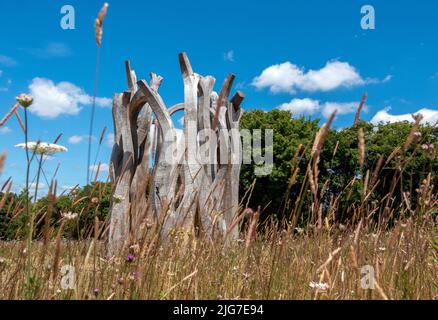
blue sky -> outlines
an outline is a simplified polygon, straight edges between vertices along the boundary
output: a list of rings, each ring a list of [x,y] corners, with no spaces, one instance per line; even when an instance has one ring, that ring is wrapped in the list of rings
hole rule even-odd
[[[148,78],[149,72],[156,72],[165,78],[160,93],[168,106],[183,101],[183,89],[177,54],[186,51],[196,72],[216,77],[218,87],[229,72],[236,73],[236,87],[246,93],[245,109],[259,108],[266,110],[280,107],[323,120],[329,111],[337,108],[340,114],[334,123],[338,129],[352,124],[356,107],[364,92],[368,92],[367,108],[361,117],[368,121],[409,119],[411,113],[427,108],[429,118],[436,121],[438,109],[438,2],[426,0],[408,1],[277,1],[261,2],[236,0],[208,1],[128,1],[112,0],[104,26],[97,111],[94,134],[97,138],[105,125],[109,134],[113,132],[110,108],[112,94],[126,90],[124,60],[129,58],[139,78]],[[38,98],[30,117],[30,139],[52,142],[61,131],[63,136],[59,143],[69,148],[69,152],[48,160],[45,165],[45,173],[50,177],[60,162],[59,186],[72,186],[85,183],[87,139],[90,104],[93,87],[96,53],[93,24],[102,1],[1,1],[0,8],[0,118],[14,105],[14,97],[22,92],[31,92]],[[0,182],[13,175],[16,191],[24,183],[25,157],[23,150],[12,147],[25,139],[14,117],[0,131],[0,148],[8,150],[8,160]],[[364,4],[374,5],[376,21],[376,30],[361,30],[361,8]],[[76,30],[62,30],[60,8],[67,3],[75,8]],[[105,142],[98,157],[103,163],[108,163],[111,148]]]

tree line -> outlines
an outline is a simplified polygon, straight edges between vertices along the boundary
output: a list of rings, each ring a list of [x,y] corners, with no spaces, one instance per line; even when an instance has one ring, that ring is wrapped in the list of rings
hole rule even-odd
[[[331,128],[322,149],[318,165],[319,177],[319,188],[324,190],[324,201],[329,201],[344,191],[347,185],[351,188],[348,195],[339,204],[336,219],[342,222],[348,221],[350,208],[363,199],[363,181],[371,181],[376,167],[380,167],[377,178],[381,181],[368,200],[382,199],[390,193],[392,203],[403,202],[403,197],[409,197],[409,201],[416,202],[415,194],[430,172],[433,186],[438,186],[438,160],[436,156],[436,150],[438,146],[438,127],[427,124],[419,126],[406,150],[400,151],[412,133],[413,124],[409,122],[383,123],[376,126],[363,120],[353,126],[341,129]],[[288,219],[295,200],[300,199],[300,209],[305,213],[309,211],[312,202],[309,183],[306,179],[306,170],[311,157],[312,144],[320,127],[320,119],[293,118],[289,111],[275,110],[267,112],[260,110],[253,110],[245,114],[241,121],[241,129],[261,129],[264,138],[263,130],[272,129],[274,133],[273,158],[274,166],[270,175],[262,177],[255,176],[253,164],[243,164],[240,179],[240,191],[242,206],[255,209],[261,206],[263,219]],[[97,182],[57,196],[55,202],[50,194],[38,200],[31,210],[35,210],[38,224],[36,234],[43,235],[45,223],[57,224],[66,213],[78,213],[78,218],[71,221],[64,219],[64,236],[75,239],[86,238],[91,230],[96,217],[104,222],[109,211],[111,192],[111,184]],[[10,193],[6,196],[0,193],[0,240],[9,240],[24,237],[27,218],[22,208],[26,194]],[[359,131],[363,132],[364,154],[361,158],[361,146]],[[395,171],[400,174],[394,186],[397,192],[393,192]],[[301,223],[305,223],[306,213],[301,218]],[[403,161],[403,169],[399,166]]]

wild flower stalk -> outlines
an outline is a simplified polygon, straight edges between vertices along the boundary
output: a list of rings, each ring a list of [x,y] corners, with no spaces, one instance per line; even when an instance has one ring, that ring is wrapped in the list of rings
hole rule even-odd
[[[37,195],[39,182],[42,171],[43,160],[48,156],[57,153],[63,152],[67,152],[68,149],[60,145],[37,141],[38,142],[26,142],[27,143],[15,145],[16,147],[34,151],[33,152],[32,158],[29,160],[33,161],[32,160],[35,155],[39,157],[38,169],[36,179],[37,179],[34,198],[33,199],[35,202],[37,199]]]
[[[25,146],[27,163],[26,170],[26,181],[25,190],[26,194],[25,201],[25,206],[26,214],[29,220],[29,227],[28,248],[28,252],[27,277],[29,282],[31,275],[31,253],[33,225],[33,220],[30,216],[29,199],[29,186],[30,164],[30,159],[28,145],[28,118],[27,109],[31,106],[33,102],[33,98],[29,95],[23,93],[16,97],[18,104],[22,106],[24,110],[25,118],[25,131],[24,129],[25,140],[26,148]]]
[[[41,165],[41,172],[48,186],[49,185],[51,184],[48,180],[42,168],[47,160],[49,159],[49,156],[44,156]],[[64,134],[60,133],[57,137],[52,144],[52,147],[55,146],[62,136]],[[57,168],[58,169],[56,169],[52,179],[53,180],[57,173],[59,167],[59,163]],[[37,178],[37,176],[35,176],[32,181],[31,183],[34,183]],[[61,150],[58,152],[63,152],[66,150],[62,151]],[[36,198],[37,197],[33,198],[36,199]]]
[[[30,213],[29,188],[29,181],[30,165],[34,156],[36,155],[40,157],[39,158],[37,176],[33,201],[37,201],[40,178],[42,170],[42,166],[44,157],[48,155],[52,155],[59,152],[64,152],[69,151],[64,147],[56,144],[52,144],[38,141],[39,142],[29,142],[26,133],[25,143],[19,144],[15,146],[26,150],[27,161],[26,184],[26,212],[29,219],[28,246],[28,271],[27,275],[28,279],[28,285],[31,286],[32,276],[32,244],[34,228],[35,212],[32,210]],[[27,111],[25,108],[25,118],[26,132],[27,134]],[[33,151],[32,158],[30,158],[29,154],[29,150]],[[31,291],[29,291],[30,297],[31,295]],[[30,290],[29,286],[27,290]]]
[[[91,113],[89,133],[88,142],[87,167],[87,185],[90,181],[90,176],[91,154],[91,148],[93,131],[95,111],[96,101],[97,89],[99,78],[100,55],[102,39],[103,31],[103,23],[107,12],[108,4],[109,3],[105,3],[101,9],[95,22],[95,35],[97,46],[97,54],[96,63],[95,78],[94,87],[92,108]]]

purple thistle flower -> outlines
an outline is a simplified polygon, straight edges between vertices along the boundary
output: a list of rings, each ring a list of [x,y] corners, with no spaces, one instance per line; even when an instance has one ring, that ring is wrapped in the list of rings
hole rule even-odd
[[[94,290],[94,294],[97,298],[98,294],[99,296],[100,290],[99,288],[95,288]]]
[[[129,262],[133,262],[135,260],[135,256],[133,255],[128,255],[127,260]]]

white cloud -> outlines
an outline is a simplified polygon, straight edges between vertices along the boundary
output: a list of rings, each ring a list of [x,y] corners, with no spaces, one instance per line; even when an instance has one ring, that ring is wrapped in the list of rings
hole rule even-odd
[[[76,186],[71,186],[66,185],[62,186],[62,191],[64,192],[68,192],[74,189]]]
[[[6,86],[0,86],[0,92],[5,92],[9,91],[9,87],[12,82],[9,78],[6,82]],[[0,70],[0,78],[2,77],[4,72],[2,71],[4,70]]]
[[[47,195],[48,187],[46,184],[40,182],[38,185],[38,194],[37,198],[40,199],[45,196]],[[31,183],[29,183],[29,192],[32,198],[34,195],[34,193],[36,189],[37,183],[35,182]],[[21,190],[14,190],[18,193],[26,189],[26,185],[24,184],[21,185]]]
[[[381,123],[385,123],[390,122],[390,123],[406,121],[410,122],[414,121],[412,114],[413,113],[394,115],[389,113],[390,108],[386,108],[377,112],[373,118],[371,119],[371,123],[375,124]],[[421,113],[424,117],[422,121],[423,124],[426,123],[433,125],[438,124],[438,110],[434,110],[425,108],[423,108],[414,113],[413,114],[417,114]]]
[[[322,91],[330,91],[339,88],[348,88],[362,85],[370,83],[386,82],[390,80],[392,76],[388,76],[382,81],[376,79],[362,78],[356,68],[348,63],[335,60],[332,60],[327,62],[323,68],[316,70],[310,70],[306,72],[305,69],[298,66],[290,62],[286,62],[281,64],[272,65],[264,70],[261,75],[253,79],[252,85],[259,89],[269,88],[272,93],[282,93],[280,92],[294,93],[298,90],[311,92]]]
[[[303,72],[300,68],[293,64],[289,62],[284,63],[275,65],[269,67],[263,71],[261,75],[255,78],[252,83],[257,89],[269,88],[271,92],[275,93],[284,92],[294,92],[297,83],[297,79],[301,78],[303,76]]]
[[[343,115],[355,112],[359,106],[359,102],[329,102],[321,103],[320,101],[307,98],[301,99],[296,98],[287,103],[285,103],[277,107],[281,110],[291,111],[294,116],[307,115],[312,115],[316,113],[321,112],[323,116],[328,118],[336,109],[338,115]],[[365,105],[364,110],[368,109]]]
[[[88,142],[89,138],[89,135],[74,135],[68,138],[68,143],[73,144],[79,144],[84,142]],[[91,138],[94,143],[96,140],[96,139],[93,135]]]
[[[240,82],[239,81],[236,85],[236,90],[242,90],[246,88],[247,86],[246,82],[244,81]]]
[[[235,51],[231,50],[225,53],[224,54],[224,60],[227,61],[234,62],[234,52]]]
[[[323,106],[322,111],[322,113],[325,117],[329,118],[332,113],[336,111],[338,116],[339,115],[343,115],[356,112],[358,108],[359,104],[359,102],[349,102],[345,103],[331,102],[326,102]],[[365,106],[364,109],[366,109]]]
[[[295,98],[288,103],[284,103],[278,107],[281,110],[291,111],[294,116],[301,115],[311,115],[319,111],[320,109],[320,102],[316,100],[310,99],[309,98],[301,99]]]
[[[30,183],[29,186],[30,189],[35,189],[37,185],[36,183]],[[47,186],[43,183],[39,183],[38,186],[38,188],[46,188]]]
[[[77,144],[81,143],[84,139],[84,136],[83,136],[73,135],[75,136],[71,136],[68,140],[69,143],[72,144]]]
[[[29,190],[32,192],[34,192],[36,188],[37,185],[36,182],[31,182],[33,183],[29,183]],[[46,184],[40,182],[38,185],[38,190],[42,190],[47,189],[47,188]],[[24,188],[25,190],[26,186],[24,183],[22,186],[23,190]]]
[[[364,84],[365,82],[355,68],[348,63],[337,61],[330,61],[321,70],[311,70],[303,75],[301,79],[298,79],[298,85],[302,90],[309,91],[330,91],[339,87],[350,87]]]
[[[3,55],[0,54],[0,65],[2,65],[8,67],[13,67],[17,65],[17,63],[13,58]]]
[[[33,113],[43,118],[54,119],[63,114],[70,115],[77,115],[81,110],[83,106],[92,104],[92,97],[86,94],[84,90],[69,82],[61,82],[56,84],[51,80],[43,78],[34,78],[29,86],[30,93],[34,98],[34,104],[28,109]],[[111,107],[111,99],[107,98],[96,98],[96,105],[100,107]]]
[[[28,52],[33,55],[39,58],[46,59],[53,58],[66,57],[71,55],[72,51],[70,47],[66,44],[57,42],[50,42],[52,43],[48,43],[45,47],[39,48],[29,49]]]
[[[109,165],[106,163],[101,163],[100,168],[99,165],[92,165],[90,166],[90,170],[94,173],[96,173],[98,168],[99,168],[99,173],[104,173],[104,172],[108,173],[109,171]]]
[[[69,136],[68,143],[73,144],[79,144],[85,141],[88,141],[89,135],[74,135],[70,137]],[[93,138],[92,136],[92,140],[95,140],[94,136]]]
[[[114,133],[108,133],[106,137],[106,145],[111,148],[114,146],[115,138],[115,137]]]
[[[391,79],[392,81],[393,76],[392,75],[388,75],[380,82],[384,83],[389,82]]]
[[[6,127],[0,127],[0,135],[2,135],[10,133],[12,131],[9,127],[5,126]]]

